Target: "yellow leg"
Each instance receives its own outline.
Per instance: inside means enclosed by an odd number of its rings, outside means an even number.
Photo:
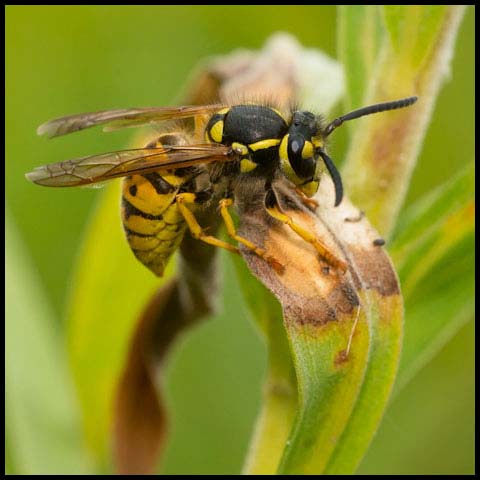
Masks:
[[[196,195],[192,193],[183,193],[176,196],[176,200],[180,213],[182,214],[193,237],[206,243],[214,246],[223,248],[234,253],[239,253],[238,249],[232,245],[214,237],[205,234],[202,228],[198,223],[193,213],[185,204],[195,204]]]
[[[220,206],[220,212],[224,221],[228,235],[233,239],[242,244],[257,255],[269,263],[278,273],[282,273],[284,269],[283,265],[271,256],[267,255],[265,250],[257,246],[245,238],[238,235],[232,218],[227,208],[232,205],[233,201],[230,199],[223,199],[219,202]]]
[[[295,191],[299,196],[302,202],[302,203],[311,209],[314,210],[319,207],[319,203],[315,200],[306,196],[305,193],[300,190],[300,188],[296,188]]]
[[[277,205],[271,207],[266,207],[267,212],[274,218],[289,226],[297,234],[308,243],[312,244],[322,258],[324,259],[334,267],[339,269],[343,272],[347,272],[347,264],[329,251],[327,247],[321,243],[317,237],[309,231],[298,225],[287,215],[281,211],[279,206]]]

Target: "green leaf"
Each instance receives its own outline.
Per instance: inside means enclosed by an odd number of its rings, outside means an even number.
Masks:
[[[38,278],[25,252],[24,245],[6,209],[6,314],[5,337],[6,435],[6,450],[8,474],[89,474],[88,459],[81,440],[78,413],[67,368],[67,356],[56,330],[53,315]]]
[[[308,474],[324,473],[329,460],[344,430],[361,386],[368,352],[369,342],[367,319],[361,314],[355,329],[356,340],[350,354],[354,360],[345,364],[339,360],[339,352],[344,351],[355,323],[355,316],[340,322],[336,326],[329,325],[320,332],[310,326],[289,329],[289,335],[292,346],[299,384],[300,409],[297,415],[291,435],[286,447],[278,473],[289,474],[295,473]]]
[[[369,357],[362,386],[357,398],[355,406],[344,432],[329,462],[324,474],[339,474],[355,472],[367,449],[379,425],[389,398],[398,367],[400,356],[403,332],[403,303],[400,296],[382,297],[369,292],[366,296],[370,296],[370,323],[371,335]]]
[[[410,6],[384,7],[387,28],[389,35],[384,37],[376,63],[367,88],[368,96],[365,103],[370,104],[416,95],[419,99],[413,106],[397,111],[368,116],[355,122],[356,126],[343,171],[347,191],[352,201],[365,211],[369,219],[382,235],[388,237],[393,229],[407,190],[409,181],[422,143],[439,90],[448,71],[458,29],[465,6],[428,6]],[[357,9],[356,5],[344,8]]]
[[[383,10],[386,28],[389,34],[392,47],[396,53],[400,55],[405,54],[411,63],[412,68],[421,68],[421,65],[433,49],[448,7],[443,5],[430,5],[426,8],[420,5],[384,5]]]
[[[474,194],[474,180],[475,176],[474,163],[471,162],[451,180],[426,195],[407,210],[400,218],[390,249],[395,263],[401,273],[401,277],[412,281],[413,269],[420,269],[420,264],[427,263],[426,259],[419,256],[426,246],[430,247],[433,241],[446,246],[456,242],[458,235],[462,236],[465,230],[473,228],[473,212],[462,214],[465,209],[472,205]],[[418,278],[418,272],[414,275]],[[427,264],[431,264],[431,259]]]
[[[120,194],[119,183],[114,182],[105,189],[87,231],[78,262],[77,270],[72,280],[72,291],[68,316],[68,330],[70,360],[82,411],[83,427],[87,442],[100,466],[106,470],[109,465],[109,452],[114,392],[127,352],[128,344],[140,311],[154,290],[170,276],[172,264],[160,281],[149,271],[138,263],[125,240],[119,216],[119,206]]]
[[[422,285],[415,294],[415,298],[411,297],[406,305],[408,313],[406,320],[404,348],[395,392],[400,391],[416,373],[432,359],[455,335],[465,323],[474,318],[475,310],[475,282],[474,260],[475,239],[472,231],[457,244],[449,250],[422,281]]]
[[[380,7],[373,5],[361,5],[353,7],[340,5],[338,9],[337,49],[338,55],[344,66],[346,82],[346,95],[343,103],[347,112],[365,105],[365,99],[369,84],[377,59],[384,32],[380,14]],[[348,128],[353,128],[355,124],[348,124]]]
[[[287,338],[283,322],[281,306],[278,301],[267,288],[252,275],[241,258],[235,257],[234,262],[239,283],[241,287],[243,296],[256,324],[260,329],[267,346],[268,358],[267,374],[264,384],[262,408],[258,416],[254,434],[244,468],[244,472],[248,474],[270,474],[276,471],[290,432],[297,406],[297,387],[294,368],[291,357]]]
[[[401,219],[392,246],[392,255],[398,267],[407,306],[407,315],[404,347],[396,392],[400,389],[474,314],[474,165],[472,161],[466,168],[450,181],[434,190],[408,209]]]
[[[299,239],[288,227],[273,227],[261,205],[249,204],[247,211],[240,213],[242,235],[266,250],[269,256],[279,260],[284,267],[283,271],[271,268],[269,263],[248,251],[243,252],[249,268],[275,295],[281,302],[298,385],[298,408],[277,473],[325,473],[336,450],[345,442],[348,459],[342,459],[345,453],[339,452],[340,464],[339,469],[341,473],[352,472],[362,457],[377,427],[394,381],[400,350],[402,322],[402,304],[395,275],[384,251],[373,243],[378,236],[365,219],[350,223],[344,219],[357,216],[358,212],[346,198],[339,207],[334,208],[332,182],[322,182],[319,193],[315,198],[322,207],[318,215],[307,209],[291,191],[279,181],[274,187],[282,209],[299,227],[315,232],[318,239],[328,246],[333,255],[347,259],[351,275],[339,273],[340,266],[322,262],[322,257],[304,240]],[[364,430],[350,434],[349,429],[352,420],[363,419]],[[371,400],[359,402],[358,398]],[[355,449],[350,449],[353,440]]]

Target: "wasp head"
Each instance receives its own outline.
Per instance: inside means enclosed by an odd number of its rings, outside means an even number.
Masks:
[[[284,175],[302,191],[306,196],[311,197],[317,192],[321,175],[323,170],[323,162],[319,161],[323,159],[334,181],[336,192],[335,206],[340,203],[343,192],[341,179],[332,162],[326,155],[324,151],[324,137],[320,119],[312,113],[307,111],[297,111],[293,114],[291,123],[287,133],[283,138],[279,148],[280,158],[280,168]]]

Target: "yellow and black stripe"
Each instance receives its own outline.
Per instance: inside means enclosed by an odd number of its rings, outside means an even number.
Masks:
[[[190,180],[190,175],[183,175],[182,171],[165,174],[153,172],[128,176],[123,181],[121,214],[124,228],[129,245],[136,257],[140,261],[158,276],[162,276],[169,259],[181,242],[187,226],[183,217],[179,210],[175,200],[181,187]],[[166,135],[157,140],[146,147],[160,147],[165,144]],[[174,144],[180,142],[182,138],[175,138],[173,134],[168,134],[168,144]]]

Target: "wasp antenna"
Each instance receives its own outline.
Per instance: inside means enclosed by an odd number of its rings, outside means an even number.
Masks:
[[[335,119],[325,128],[324,135],[326,137],[330,135],[332,131],[347,121],[359,118],[363,116],[386,111],[403,108],[411,105],[416,102],[418,97],[414,96],[394,101],[376,104],[358,109]]]
[[[324,161],[335,186],[335,207],[341,203],[343,196],[343,185],[342,180],[340,174],[337,169],[332,160],[321,148],[318,152]]]

